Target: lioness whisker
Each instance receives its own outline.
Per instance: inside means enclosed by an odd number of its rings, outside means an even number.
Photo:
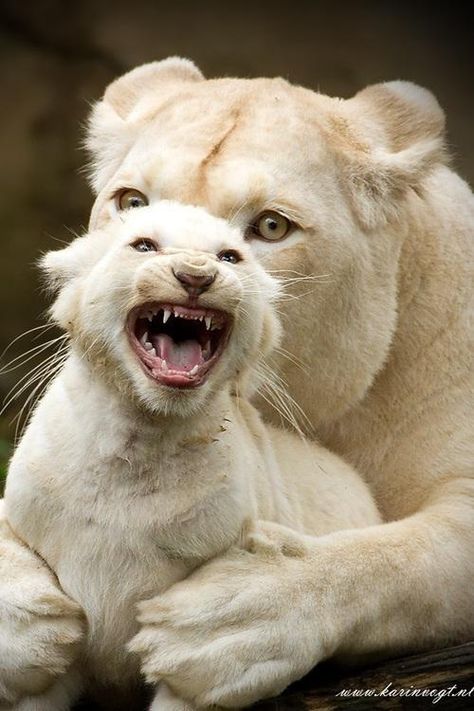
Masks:
[[[305,375],[310,376],[310,373],[307,367],[303,363],[300,359],[298,359],[292,354],[281,347],[276,347],[276,352],[286,359],[291,362],[302,371]]]

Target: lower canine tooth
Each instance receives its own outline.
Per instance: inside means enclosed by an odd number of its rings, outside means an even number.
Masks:
[[[150,355],[154,357],[156,357],[156,352],[155,348],[152,347],[149,351]]]
[[[162,365],[161,367],[163,372],[168,372],[168,366],[166,360],[163,359],[162,361]]]
[[[189,375],[193,376],[197,374],[198,370],[198,365],[196,365],[189,371]]]
[[[145,342],[144,345],[145,350],[149,351],[154,350],[152,343],[148,342]],[[155,353],[156,355],[156,350]]]

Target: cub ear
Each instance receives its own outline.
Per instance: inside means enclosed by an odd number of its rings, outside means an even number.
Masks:
[[[46,283],[49,289],[54,292],[59,290],[69,282],[81,275],[89,268],[103,255],[104,247],[104,237],[100,234],[90,233],[84,236],[75,238],[68,246],[62,249],[49,251],[39,259],[38,265],[45,278]]]
[[[45,278],[46,283],[51,292],[56,292],[69,281],[76,276],[76,270],[74,267],[70,252],[71,246],[63,249],[50,251],[43,255],[38,261],[38,265]]]
[[[420,187],[423,178],[433,166],[446,161],[444,141],[445,115],[433,94],[427,90],[410,82],[394,81],[367,87],[347,102],[367,138],[366,144],[351,152],[349,163],[349,183],[356,211],[365,226],[371,228],[397,214],[400,200],[409,188]]]
[[[119,165],[136,136],[139,121],[150,104],[162,93],[176,84],[199,81],[205,78],[192,61],[178,57],[170,57],[164,60],[152,62],[135,68],[117,79],[108,86],[102,99],[95,104],[89,119],[86,133],[85,146],[91,157],[90,170],[90,182],[97,193]]]

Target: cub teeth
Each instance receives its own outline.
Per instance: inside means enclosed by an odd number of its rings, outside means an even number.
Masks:
[[[174,313],[173,308],[158,309],[154,308],[142,312],[141,318],[146,319],[151,323],[160,311],[162,311],[162,323],[166,324],[170,317],[170,316],[174,314],[175,318],[204,322],[207,331],[211,331],[221,329],[223,325],[222,320],[217,314],[211,315],[196,315],[181,313]]]
[[[189,375],[192,376],[196,375],[198,371],[198,365],[196,365],[189,371]]]
[[[206,360],[210,357],[211,353],[211,346],[209,338],[206,343],[202,349],[203,358]]]
[[[146,330],[142,336],[141,335],[140,342],[141,344],[146,351],[150,351],[154,348],[153,347],[152,343],[148,340],[149,336],[147,331]]]

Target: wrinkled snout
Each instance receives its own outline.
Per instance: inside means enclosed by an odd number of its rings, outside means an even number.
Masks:
[[[217,275],[218,268],[215,260],[205,255],[186,255],[185,257],[173,259],[172,272],[175,278],[191,298],[196,298],[209,289],[215,280]]]
[[[194,274],[187,272],[173,272],[173,274],[190,296],[194,297],[198,296],[208,289],[215,279],[216,274],[204,274],[202,273]]]

